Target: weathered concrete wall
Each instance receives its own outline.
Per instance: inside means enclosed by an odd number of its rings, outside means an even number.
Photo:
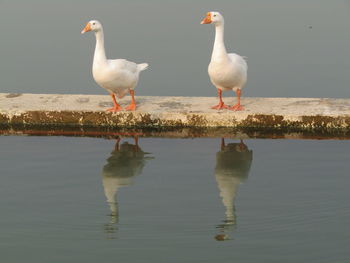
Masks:
[[[124,111],[116,113],[109,113],[104,110],[113,105],[108,95],[67,95],[45,94],[0,94],[0,125],[18,125],[96,127],[140,127],[144,128],[175,127],[226,127],[264,129],[283,129],[302,130],[309,129],[320,130],[335,129],[350,130],[350,99],[289,98],[243,98],[242,103],[246,110],[239,112],[224,110],[219,111],[210,109],[210,106],[217,104],[217,97],[137,97],[138,108],[136,112],[130,112]],[[127,97],[119,101],[123,107],[129,104],[131,98]],[[234,102],[233,98],[225,98],[226,103],[231,106]]]

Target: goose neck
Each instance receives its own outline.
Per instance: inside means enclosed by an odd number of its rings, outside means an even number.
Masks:
[[[107,61],[105,52],[104,41],[104,37],[103,30],[101,29],[95,33],[96,39],[96,44],[94,56],[94,62],[102,63],[106,63]]]
[[[227,57],[227,52],[224,43],[224,23],[222,22],[216,25],[215,26],[215,39],[212,56],[212,59],[226,59]]]

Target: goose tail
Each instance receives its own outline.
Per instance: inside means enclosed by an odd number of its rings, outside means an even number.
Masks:
[[[141,63],[143,64],[138,64],[137,66],[139,71],[142,71],[147,69],[149,65],[147,64],[149,63]]]

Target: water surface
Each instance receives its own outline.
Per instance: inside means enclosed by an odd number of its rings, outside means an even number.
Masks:
[[[114,139],[19,136],[1,136],[0,141],[0,226],[1,230],[0,243],[1,259],[6,262],[97,262],[114,260],[128,262],[170,262],[347,262],[350,255],[348,250],[350,210],[349,199],[349,141],[283,140],[236,140],[216,138],[212,139],[188,139],[144,138],[122,138],[119,143]]]

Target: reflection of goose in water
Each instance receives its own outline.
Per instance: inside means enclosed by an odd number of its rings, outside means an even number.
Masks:
[[[107,160],[107,164],[103,167],[102,174],[102,181],[107,201],[110,206],[112,219],[111,224],[114,224],[118,222],[118,205],[116,196],[119,188],[133,184],[133,177],[141,174],[144,166],[147,159],[152,159],[151,157],[147,157],[147,153],[142,151],[138,144],[138,138],[134,137],[135,144],[129,144],[127,141],[120,145],[120,138],[118,138],[115,147],[110,156]],[[114,232],[112,226],[108,224],[108,229],[105,229],[109,232]]]
[[[226,209],[226,217],[222,224],[216,227],[221,231],[214,237],[220,241],[229,239],[228,233],[236,224],[236,220],[235,207],[234,203],[238,188],[238,185],[243,182],[248,177],[252,161],[252,152],[242,141],[239,143],[230,143],[226,145],[223,137],[221,140],[221,150],[216,155],[216,160],[215,175],[219,190],[220,190],[220,196]]]

